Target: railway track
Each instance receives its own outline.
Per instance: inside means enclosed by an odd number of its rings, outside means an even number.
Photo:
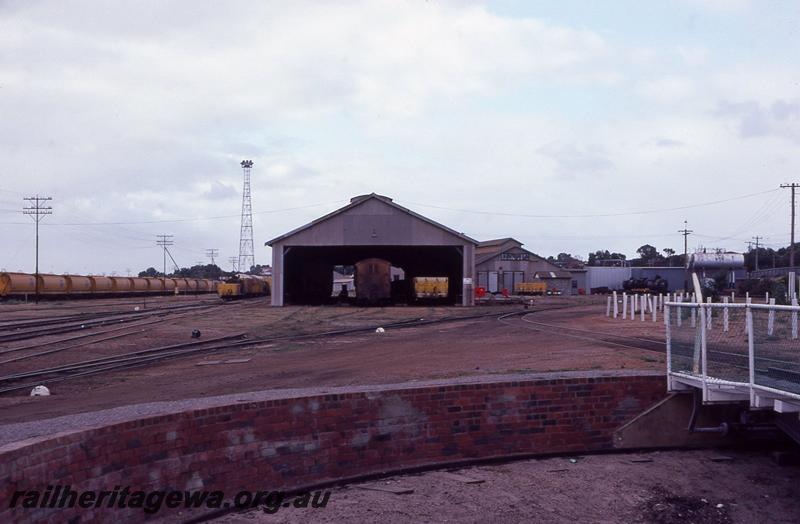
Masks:
[[[533,330],[540,331],[562,336],[625,348],[666,354],[666,339],[654,339],[646,337],[625,335],[581,329],[563,325],[540,322],[531,320],[525,315],[519,319],[526,324],[522,326]],[[745,370],[749,369],[748,363],[749,355],[745,353],[739,353],[715,349],[707,349],[709,364],[713,365],[728,366]],[[693,358],[694,350],[694,345],[672,340],[672,351],[675,355],[685,358]],[[796,365],[796,362],[765,357],[759,357],[760,362],[784,365]],[[731,362],[732,359],[737,360],[741,363]],[[511,325],[518,325],[512,323],[506,322]]]
[[[56,335],[111,325],[134,322],[139,320],[170,316],[178,313],[202,311],[224,306],[221,304],[215,305],[190,305],[142,311],[120,312],[113,312],[92,318],[70,319],[45,323],[31,327],[29,324],[0,326],[0,344],[10,342],[33,339],[46,336]]]
[[[157,362],[210,352],[261,346],[283,341],[305,340],[373,332],[380,327],[387,329],[399,329],[426,326],[458,321],[504,318],[524,314],[528,310],[495,312],[470,315],[457,315],[432,319],[416,318],[396,322],[365,325],[342,329],[300,334],[291,334],[268,337],[244,338],[244,334],[240,333],[224,337],[136,351],[59,366],[16,373],[0,377],[0,394],[27,389],[42,384],[48,384],[83,377],[144,366]]]

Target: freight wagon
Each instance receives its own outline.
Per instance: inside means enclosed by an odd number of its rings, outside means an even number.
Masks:
[[[392,294],[391,277],[391,263],[386,260],[378,258],[368,258],[355,263],[354,281],[356,292],[356,301],[362,304],[373,305],[384,304],[390,302]]]
[[[153,277],[143,278],[139,277],[62,275],[39,274],[38,276],[24,273],[4,272],[0,274],[0,299],[25,298],[36,294],[38,281],[38,294],[43,297],[74,298],[97,298],[126,296],[174,294],[176,289],[181,293],[207,293],[216,291],[216,282],[208,279],[192,279]]]

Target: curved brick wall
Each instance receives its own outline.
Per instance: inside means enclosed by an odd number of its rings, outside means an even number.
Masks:
[[[120,484],[134,489],[223,490],[232,496],[239,490],[290,489],[345,477],[462,460],[537,453],[580,452],[612,448],[611,432],[665,395],[664,376],[632,372],[611,376],[607,374],[567,373],[520,376],[493,380],[418,383],[378,387],[336,388],[331,393],[303,396],[270,392],[271,399],[233,403],[244,395],[229,396],[227,405],[172,413],[19,441],[0,446],[0,522],[64,521],[80,513],[82,522],[90,520],[142,521],[142,510],[9,510],[10,495],[16,490],[45,489],[48,484],[68,484],[77,490],[109,490]]]

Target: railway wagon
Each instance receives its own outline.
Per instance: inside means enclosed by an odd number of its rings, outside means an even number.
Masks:
[[[355,263],[354,283],[356,290],[356,302],[373,305],[389,302],[391,299],[391,263],[386,260],[378,258],[367,258]]]
[[[414,277],[413,282],[414,290],[416,298],[421,299],[425,299],[448,298],[449,281],[448,277]]]
[[[149,283],[147,279],[138,277],[129,277],[131,284],[131,293],[145,293],[149,292]]]
[[[93,290],[92,286],[93,286],[92,280],[90,277],[75,275],[64,275],[66,282],[66,293],[69,295],[90,295]]]
[[[5,272],[0,274],[0,296],[32,294],[36,292],[36,280],[34,275],[22,273]]]
[[[132,283],[130,278],[126,277],[112,276],[114,277],[110,277],[112,284],[112,292],[119,294],[126,294],[132,291]]]
[[[65,277],[59,275],[39,274],[38,278],[39,294],[44,295],[65,295],[67,292],[67,282]]]
[[[547,292],[547,284],[544,282],[520,282],[515,284],[514,289],[514,293],[518,295],[545,295]]]
[[[98,295],[111,295],[114,291],[113,287],[114,287],[113,281],[111,277],[101,276],[91,276],[87,277],[92,281],[92,293]]]
[[[144,277],[148,285],[148,292],[157,294],[162,293],[166,290],[164,288],[164,283],[163,279],[152,277]]]

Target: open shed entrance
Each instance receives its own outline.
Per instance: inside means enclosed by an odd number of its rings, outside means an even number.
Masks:
[[[361,278],[355,277],[355,298],[349,302],[366,305],[389,305],[423,303],[430,299],[418,298],[414,285],[416,277],[447,277],[447,296],[437,298],[436,302],[445,305],[462,304],[463,250],[460,246],[290,246],[284,248],[284,303],[298,305],[313,305],[330,304],[342,301],[342,297],[333,296],[334,282],[334,268],[343,266],[363,267]],[[386,275],[390,286],[389,296],[384,298],[382,293],[365,291],[385,268],[402,269],[402,278],[396,278],[400,273],[393,271]],[[386,266],[378,261],[387,261]],[[359,279],[363,284],[359,290]]]

